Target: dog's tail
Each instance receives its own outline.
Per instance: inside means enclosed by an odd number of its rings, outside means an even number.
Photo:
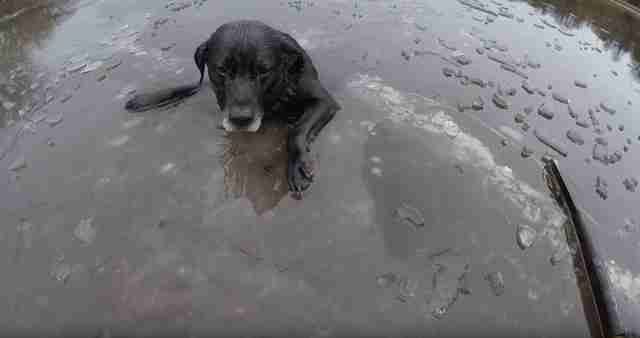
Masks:
[[[196,50],[194,55],[194,59],[201,75],[198,83],[189,85],[185,85],[167,89],[160,90],[152,93],[146,93],[138,94],[126,102],[125,109],[134,112],[140,112],[156,108],[164,107],[170,105],[175,104],[185,99],[198,93],[201,88],[204,77],[204,72],[208,57],[208,41],[204,41]]]
[[[155,92],[138,94],[126,102],[125,107],[128,110],[132,112],[141,112],[156,108],[159,108],[178,103],[184,99],[196,94],[200,89],[200,84],[193,84],[191,85],[187,85],[166,89],[159,90]]]

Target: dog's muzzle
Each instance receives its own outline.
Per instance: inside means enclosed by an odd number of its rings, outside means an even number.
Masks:
[[[247,132],[254,132],[258,131],[261,125],[262,119],[264,114],[260,113],[240,116],[235,115],[232,117],[228,112],[224,112],[224,117],[222,124],[223,128],[228,132],[244,131]]]

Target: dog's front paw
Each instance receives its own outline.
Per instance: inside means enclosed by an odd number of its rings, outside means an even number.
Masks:
[[[293,193],[293,197],[297,199],[302,199],[302,193],[308,189],[313,181],[314,177],[313,168],[313,162],[307,152],[303,155],[289,160],[287,178],[288,178],[289,190]]]

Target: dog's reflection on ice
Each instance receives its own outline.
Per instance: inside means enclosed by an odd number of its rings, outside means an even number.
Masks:
[[[286,143],[287,139],[287,127],[281,123],[265,121],[259,131],[254,133],[246,132],[233,132],[225,134],[221,142],[221,158],[223,162],[225,195],[227,199],[245,198],[250,201],[256,214],[260,215],[274,208],[288,193],[288,189],[286,177],[287,159]]]

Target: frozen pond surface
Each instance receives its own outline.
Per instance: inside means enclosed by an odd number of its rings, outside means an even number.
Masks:
[[[433,336],[588,337],[589,330],[563,228],[564,218],[543,184],[539,159],[546,154],[558,158],[604,252],[603,262],[630,318],[640,316],[640,239],[637,183],[640,137],[636,111],[640,103],[636,42],[640,24],[629,15],[599,2],[586,2],[575,8],[562,2],[472,1],[132,1],[32,1],[0,3],[0,101],[0,241],[3,247],[0,329],[19,334],[47,332],[48,336],[180,335],[198,337],[216,333],[306,336]],[[239,18],[259,19],[293,35],[313,58],[324,83],[344,107],[316,141],[317,180],[301,202],[286,194],[284,128],[272,123],[255,135],[227,134],[218,128],[220,121],[214,95],[207,89],[174,108],[137,114],[124,112],[124,102],[133,92],[193,82],[198,78],[192,59],[194,48],[221,24]]]

